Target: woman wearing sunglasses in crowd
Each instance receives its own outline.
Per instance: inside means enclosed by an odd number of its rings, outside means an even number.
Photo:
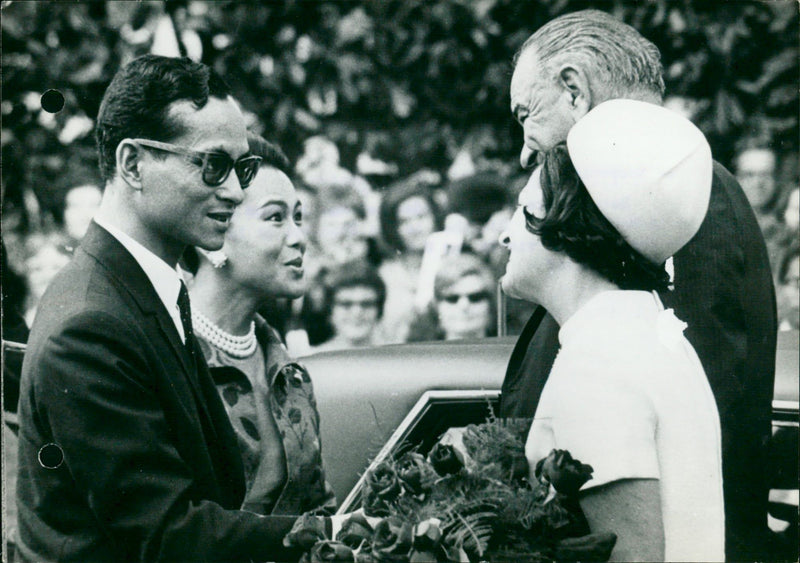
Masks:
[[[496,311],[494,299],[496,284],[489,266],[473,253],[463,253],[446,257],[442,260],[434,280],[434,298],[431,307],[412,323],[409,333],[409,341],[472,339],[496,335]]]
[[[242,508],[262,514],[298,514],[318,508],[332,511],[335,507],[334,495],[325,478],[321,455],[318,414],[311,381],[305,368],[290,358],[278,334],[256,312],[269,300],[280,298],[294,299],[303,295],[306,290],[303,259],[307,242],[302,230],[302,207],[290,177],[291,164],[280,149],[256,135],[249,134],[250,153],[261,158],[261,164],[241,203],[234,212],[221,250],[200,255],[190,292],[193,327],[238,438],[245,469],[247,491]]]

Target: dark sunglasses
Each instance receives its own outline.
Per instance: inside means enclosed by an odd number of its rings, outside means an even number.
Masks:
[[[490,298],[489,293],[485,291],[476,291],[476,292],[460,294],[456,293],[443,295],[440,299],[450,304],[455,304],[459,302],[462,297],[466,297],[470,304],[474,304]]]
[[[209,152],[197,151],[169,143],[137,138],[130,140],[145,147],[185,156],[194,164],[202,168],[202,179],[209,187],[216,187],[222,184],[228,177],[232,169],[235,171],[242,189],[247,188],[255,177],[262,159],[258,156],[246,156],[234,161],[228,154],[221,152]]]

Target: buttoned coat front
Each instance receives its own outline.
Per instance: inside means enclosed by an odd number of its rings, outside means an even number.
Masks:
[[[132,561],[280,560],[290,557],[280,546],[294,519],[290,517],[264,517],[238,510],[244,495],[243,469],[235,436],[196,342],[192,339],[196,360],[187,352],[173,322],[142,268],[118,241],[94,222],[72,261],[53,282],[41,302],[29,341],[21,382],[18,487],[19,550],[29,560]]]

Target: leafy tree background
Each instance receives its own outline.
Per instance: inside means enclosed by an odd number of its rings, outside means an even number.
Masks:
[[[558,14],[590,7],[606,10],[634,26],[661,49],[669,95],[683,101],[709,138],[716,158],[729,166],[738,140],[747,134],[766,139],[784,159],[783,179],[797,185],[798,103],[798,5],[792,0],[683,1],[489,0],[383,0],[315,1],[288,0],[281,2],[2,2],[2,175],[4,216],[20,231],[36,225],[35,206],[58,221],[65,188],[98,179],[91,127],[104,89],[119,66],[171,35],[175,48],[216,68],[232,85],[254,129],[282,145],[293,159],[301,153],[304,139],[322,133],[338,143],[343,166],[353,170],[361,152],[397,165],[398,174],[369,177],[377,186],[425,167],[444,172],[460,150],[468,150],[476,164],[519,176],[520,130],[510,115],[508,90],[513,53],[532,32]],[[64,93],[65,107],[55,115],[42,110],[39,96],[49,88]]]

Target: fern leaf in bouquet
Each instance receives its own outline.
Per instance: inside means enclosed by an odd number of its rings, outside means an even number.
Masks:
[[[616,538],[613,534],[592,534],[578,502],[578,491],[592,475],[592,467],[572,458],[568,451],[554,450],[530,472],[523,448],[531,419],[498,419],[491,413],[486,423],[447,430],[426,456],[414,449],[374,464],[365,476],[362,494],[363,516],[355,513],[344,524],[337,538],[317,538],[320,529],[303,524],[293,531],[293,538],[315,543],[311,548],[316,557],[334,554],[345,557],[352,551],[354,561],[418,562],[423,561],[508,561],[537,563],[558,560],[608,560]]]

